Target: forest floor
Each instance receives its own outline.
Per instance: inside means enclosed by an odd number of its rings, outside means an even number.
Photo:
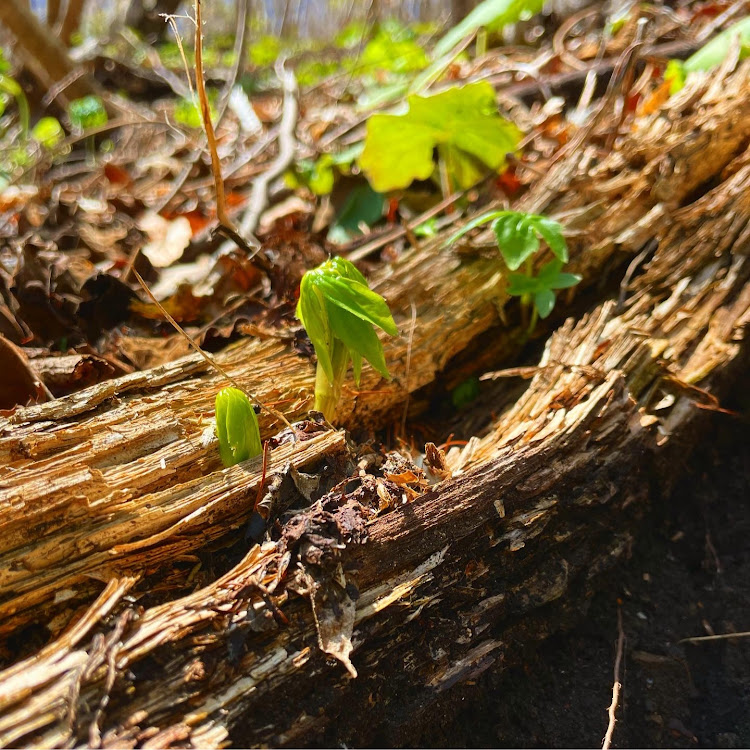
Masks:
[[[516,668],[488,671],[472,686],[456,687],[436,715],[442,718],[416,730],[413,744],[427,747],[600,747],[607,725],[606,709],[611,699],[617,630],[617,609],[621,601],[625,647],[621,675],[621,708],[613,739],[613,747],[738,748],[750,746],[750,640],[741,638],[678,645],[682,638],[746,630],[750,599],[750,450],[746,407],[742,418],[714,414],[699,447],[684,466],[684,473],[668,499],[654,499],[651,515],[628,560],[607,589],[593,596],[586,618],[570,631],[551,637]]]

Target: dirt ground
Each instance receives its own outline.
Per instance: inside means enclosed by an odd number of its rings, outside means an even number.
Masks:
[[[600,747],[607,725],[606,711],[611,699],[617,630],[618,601],[622,602],[623,629],[626,639],[621,676],[623,687],[612,747],[719,748],[750,747],[750,637],[680,645],[683,638],[750,630],[750,434],[747,404],[738,405],[744,416],[713,415],[697,449],[686,462],[684,475],[668,499],[654,499],[652,513],[627,562],[608,589],[594,596],[584,620],[575,629],[547,640],[521,667],[484,674],[476,685],[456,689],[441,714],[441,719],[422,732],[413,744],[431,747]]]

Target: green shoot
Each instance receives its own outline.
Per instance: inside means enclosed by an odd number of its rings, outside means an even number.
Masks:
[[[468,223],[448,239],[447,244],[452,244],[470,231],[491,221],[491,228],[495,234],[499,250],[506,264],[511,271],[515,271],[538,251],[540,246],[540,238],[544,239],[553,254],[563,263],[568,262],[568,251],[561,224],[545,216],[516,211],[502,210],[481,215]]]
[[[366,360],[385,378],[390,379],[382,345],[373,328],[377,326],[390,335],[399,335],[386,301],[381,296],[370,290],[365,279],[352,263],[335,256],[304,275],[300,287],[300,294],[296,315],[305,328],[318,358],[315,387],[315,409],[323,413],[329,421],[333,418],[350,359],[352,363],[355,382],[359,386],[362,360]]]
[[[72,126],[80,131],[86,131],[106,125],[108,121],[107,112],[100,97],[93,95],[89,95],[79,99],[74,100],[70,103],[68,112]],[[92,164],[95,157],[95,141],[93,135],[89,135],[86,140],[87,159]]]
[[[532,333],[538,318],[547,318],[554,307],[556,299],[555,290],[573,287],[582,279],[580,275],[562,272],[563,265],[568,261],[569,255],[561,224],[542,215],[506,210],[487,212],[475,218],[450,237],[446,244],[451,244],[475,228],[491,222],[499,250],[508,269],[513,272],[524,265],[524,273],[510,273],[509,278],[508,294],[520,297],[522,305],[526,308],[533,304],[532,314],[528,330]],[[538,275],[533,276],[533,256],[539,251],[542,238],[556,258],[542,267]]]
[[[234,387],[227,387],[218,392],[215,400],[216,424],[220,454],[223,464],[227,468],[260,454],[262,450],[258,421],[253,406],[245,393]]]
[[[508,294],[512,296],[519,296],[523,305],[527,306],[533,302],[533,307],[531,319],[528,329],[531,333],[536,325],[537,317],[544,319],[548,317],[554,307],[556,300],[555,291],[573,287],[581,281],[582,277],[577,274],[562,272],[563,263],[559,259],[554,259],[543,266],[537,275],[533,276],[521,273],[511,273],[508,278]]]

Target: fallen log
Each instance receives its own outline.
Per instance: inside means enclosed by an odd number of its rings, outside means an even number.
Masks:
[[[750,150],[733,163],[728,180],[675,214],[644,274],[635,280],[619,315],[616,301],[605,302],[577,323],[570,320],[550,339],[528,390],[489,435],[446,457],[444,468],[453,475],[404,505],[398,476],[375,472],[342,484],[288,520],[278,541],[252,547],[240,562],[217,580],[190,595],[145,609],[122,598],[136,579],[117,574],[77,624],[40,653],[0,674],[0,744],[169,747],[230,744],[395,743],[407,736],[411,722],[453,684],[472,679],[490,666],[512,664],[526,646],[554,631],[580,609],[590,592],[626,551],[646,510],[651,483],[673,479],[679,463],[669,459],[688,449],[700,421],[742,361],[744,328],[750,320]],[[348,669],[328,664],[320,649],[338,658]],[[383,495],[396,500],[383,512]]]
[[[425,710],[439,693],[495,664],[512,662],[516,649],[554,630],[625,551],[646,507],[648,481],[675,443],[689,442],[700,404],[709,407],[739,359],[750,300],[747,263],[750,171],[744,121],[723,107],[747,108],[747,66],[724,80],[721,98],[713,85],[688,91],[601,164],[596,177],[608,191],[606,203],[579,192],[564,194],[586,159],[575,151],[543,182],[535,199],[540,207],[560,205],[591,222],[583,239],[575,239],[575,263],[592,275],[620,252],[633,254],[651,239],[659,243],[645,272],[626,287],[620,305],[605,303],[576,325],[570,322],[553,336],[528,391],[487,437],[446,458],[443,470],[453,475],[427,492],[417,470],[388,471],[369,458],[351,454],[342,433],[312,429],[312,438],[297,445],[282,441],[272,452],[271,472],[283,473],[286,462],[303,469],[328,459],[345,479],[347,462],[365,464],[353,490],[346,481],[307,509],[285,516],[280,538],[257,547],[187,596],[197,553],[221,540],[237,550],[262,477],[259,462],[221,471],[207,418],[217,383],[194,358],[106,383],[64,399],[17,412],[3,424],[0,523],[2,534],[0,628],[6,636],[55,612],[57,639],[0,674],[0,744],[204,745],[225,742],[231,728],[233,744],[376,740],[385,722],[401,732],[415,709]],[[409,272],[430,267],[424,250],[416,250],[378,282],[405,317],[410,292],[420,294],[420,320],[427,328],[412,340],[412,369],[406,385],[404,341],[389,346],[401,382],[388,392],[358,398],[342,419],[382,423],[384,413],[446,364],[444,346],[454,354],[496,321],[497,280],[460,289],[482,269],[498,272],[491,259],[463,260],[446,250],[432,259],[437,272],[408,287]],[[250,343],[225,354],[223,361],[248,386],[271,361],[242,362],[239,353],[272,351],[274,364],[295,360],[282,343]],[[289,413],[303,412],[312,378],[307,371],[261,392],[270,400],[291,392],[300,400]],[[81,604],[102,588],[90,579],[108,581],[94,604],[70,611],[65,600]],[[320,650],[337,657],[357,679],[327,663]],[[711,177],[719,183],[700,198],[689,200]],[[368,707],[366,728],[354,717]],[[684,144],[688,132],[697,152]]]
[[[234,475],[221,471],[218,453],[210,439],[214,395],[224,383],[197,357],[187,357],[168,365],[110,380],[57,400],[19,410],[0,423],[0,640],[30,620],[54,623],[53,634],[68,621],[59,613],[93,597],[114,569],[148,574],[176,554],[190,554],[237,528],[252,506],[252,484],[242,484],[227,496],[223,486]],[[584,285],[600,284],[605,271],[663,233],[680,204],[712,179],[718,179],[750,136],[750,67],[744,62],[736,71],[726,68],[711,83],[699,80],[650,118],[598,164],[586,138],[595,128],[584,130],[568,154],[522,202],[524,210],[564,211],[571,236],[572,267],[584,276]],[[367,367],[359,392],[343,399],[335,421],[343,426],[381,426],[395,417],[408,394],[430,383],[460,353],[498,321],[509,300],[496,256],[468,255],[440,247],[441,241],[413,249],[399,262],[381,270],[374,287],[390,301],[402,331],[414,334],[386,342],[386,356],[395,379],[388,384]],[[244,341],[218,356],[224,368],[265,402],[281,403],[290,418],[300,418],[310,406],[314,380],[313,367],[280,339]],[[525,334],[518,330],[504,334],[509,356],[516,351]],[[262,430],[266,437],[275,427],[265,419]],[[318,454],[324,457],[330,446],[323,439]],[[279,465],[272,451],[271,467]],[[412,303],[417,311],[412,327]],[[171,546],[160,546],[170,536]]]

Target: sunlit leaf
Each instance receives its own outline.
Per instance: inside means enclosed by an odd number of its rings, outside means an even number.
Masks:
[[[407,187],[413,180],[430,178],[434,168],[433,149],[441,145],[457,149],[472,156],[491,169],[498,170],[505,164],[507,154],[515,152],[522,133],[515,125],[497,114],[494,89],[488,82],[479,82],[460,87],[455,87],[430,97],[409,96],[409,111],[402,115],[376,114],[369,118],[364,149],[359,162],[375,190],[381,192]]]

